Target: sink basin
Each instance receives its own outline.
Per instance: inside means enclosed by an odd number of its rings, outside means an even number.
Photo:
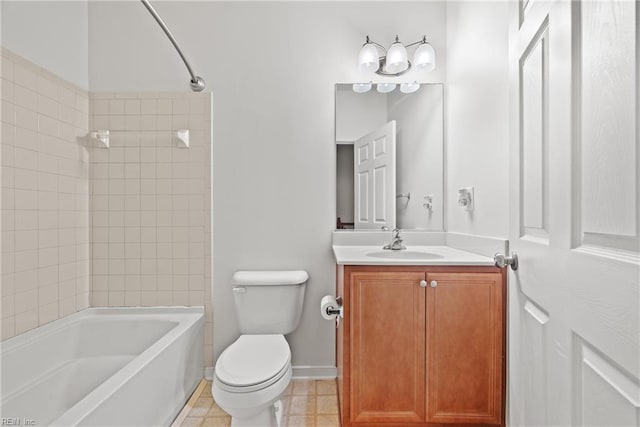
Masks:
[[[436,254],[427,252],[406,250],[384,250],[380,251],[366,253],[366,256],[370,257],[388,259],[417,259],[422,260],[444,258],[440,255]]]

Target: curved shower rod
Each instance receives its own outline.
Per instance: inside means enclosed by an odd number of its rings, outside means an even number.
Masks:
[[[195,75],[190,65],[182,51],[178,45],[173,35],[157,12],[149,2],[148,0],[140,0],[160,26],[175,48],[182,59],[191,77],[190,84],[192,90],[196,92],[201,92],[205,87],[204,79]]]

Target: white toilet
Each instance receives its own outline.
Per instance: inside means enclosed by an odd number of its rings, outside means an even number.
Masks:
[[[216,363],[212,391],[214,399],[219,406],[232,416],[232,427],[263,427],[280,426],[282,415],[282,405],[280,397],[290,382],[292,374],[290,348],[284,336],[297,328],[301,316],[305,289],[308,275],[305,271],[237,271],[232,278],[235,305],[241,333],[240,337],[222,352]]]

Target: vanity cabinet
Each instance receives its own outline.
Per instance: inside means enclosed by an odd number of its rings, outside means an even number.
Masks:
[[[403,425],[432,426],[443,424],[504,425],[505,361],[505,273],[495,267],[473,266],[454,267],[384,266],[347,266],[338,268],[338,292],[342,295],[345,317],[338,330],[338,386],[342,426],[399,426]]]

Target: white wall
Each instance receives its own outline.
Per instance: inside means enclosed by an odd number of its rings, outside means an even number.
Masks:
[[[446,141],[447,201],[447,231],[502,237],[508,237],[509,208],[508,201],[508,53],[508,2],[447,2],[447,81],[445,97],[446,101],[447,133]],[[471,214],[457,206],[457,188],[473,186],[475,193],[475,209]]]
[[[230,280],[234,271],[240,269],[306,269],[310,274],[301,326],[289,338],[292,348],[294,365],[334,366],[334,331],[332,323],[321,320],[317,307],[321,296],[334,291],[335,274],[330,234],[335,227],[336,197],[336,153],[334,137],[334,83],[369,80],[356,71],[356,56],[366,33],[382,43],[389,43],[397,31],[405,42],[415,41],[426,32],[438,54],[438,69],[433,73],[407,75],[407,79],[443,82],[446,73],[445,46],[445,3],[347,2],[192,2],[156,2],[156,7],[171,28],[197,72],[207,80],[209,90],[213,91],[213,122],[214,356],[239,335],[234,311]],[[184,90],[187,86],[187,74],[171,46],[139,3],[90,3],[90,83],[93,91]]]
[[[89,89],[88,70],[89,65],[88,54],[88,0],[66,1],[4,1],[0,2],[1,14],[1,41],[3,46],[68,81],[84,89]]]

